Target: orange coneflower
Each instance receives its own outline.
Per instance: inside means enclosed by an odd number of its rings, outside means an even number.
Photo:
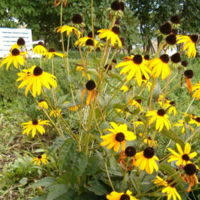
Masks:
[[[191,70],[186,70],[184,73],[185,77],[186,85],[187,88],[190,93],[192,92],[192,84],[190,79],[193,77],[193,71]]]

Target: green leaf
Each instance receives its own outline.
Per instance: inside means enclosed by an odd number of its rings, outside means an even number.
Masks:
[[[109,193],[110,192],[106,189],[105,184],[104,184],[97,180],[92,180],[88,182],[88,184],[87,189],[95,194],[99,196],[104,195]]]
[[[171,131],[163,130],[161,133],[167,137],[175,142],[181,144],[179,145],[184,146],[184,142],[183,141],[177,134],[170,130]]]
[[[55,200],[59,197],[66,193],[67,196],[68,189],[67,185],[62,184],[58,184],[53,186],[50,188],[50,191],[47,196],[47,200]]]
[[[55,183],[56,179],[52,177],[46,177],[42,179],[31,185],[31,187],[34,187],[32,188],[42,186],[44,187],[48,187],[53,184]]]
[[[35,197],[31,200],[46,200],[47,196],[46,193],[45,195]]]

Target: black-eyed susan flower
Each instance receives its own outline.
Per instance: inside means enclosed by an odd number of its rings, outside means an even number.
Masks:
[[[32,162],[37,165],[40,166],[42,164],[46,165],[48,162],[47,155],[46,154],[42,154],[32,159]]]
[[[127,130],[127,125],[125,124],[119,124],[119,125],[114,122],[110,122],[110,126],[111,124],[112,128],[113,129],[109,128],[107,130],[112,133],[102,136],[101,137],[103,140],[104,141],[99,144],[102,146],[107,146],[108,149],[112,149],[116,152],[118,152],[120,149],[121,146],[121,150],[124,151],[126,146],[126,141],[131,141],[136,139],[136,135],[132,132]]]
[[[200,100],[200,82],[197,83],[192,86],[192,92],[193,92],[192,96],[196,99]]]
[[[153,170],[158,171],[158,165],[156,161],[158,161],[159,160],[157,156],[155,156],[155,153],[154,148],[150,147],[148,147],[144,149],[145,150],[137,153],[136,153],[135,157],[136,161],[135,162],[135,166],[139,168],[140,170],[144,170],[149,174],[151,174],[155,171]]]
[[[179,15],[175,15],[171,17],[170,20],[173,24],[180,24],[180,20],[181,20]]]
[[[132,192],[129,190],[128,189],[125,193],[121,192],[120,193],[115,191],[112,191],[110,194],[106,195],[107,200],[137,200],[133,195],[132,197]]]
[[[162,109],[166,110],[167,113],[172,114],[175,116],[176,114],[177,116],[177,111],[175,106],[175,104],[176,106],[175,101],[171,101],[167,99],[163,100],[165,101],[160,101],[158,102]]]
[[[140,126],[144,125],[144,123],[141,119],[137,119],[137,121],[133,121],[133,124],[136,129],[139,125]]]
[[[31,68],[22,70],[22,72],[18,73],[19,79],[18,77],[17,81],[22,81],[18,87],[19,88],[21,88],[26,87],[25,91],[25,95],[27,95],[30,90],[31,92],[34,97],[41,94],[42,88],[43,87],[48,88],[46,89],[51,89],[51,87],[55,88],[57,87],[57,83],[56,78],[55,76],[49,73],[42,71],[44,70],[37,66],[32,66]]]
[[[48,51],[44,45],[44,43],[43,42],[39,42],[33,49],[33,51],[35,54],[44,55],[42,56],[46,55],[47,51]]]
[[[148,145],[148,146],[153,147],[157,146],[157,141],[153,139],[149,136],[149,137],[146,138],[142,141]]]
[[[175,34],[172,34],[168,35],[165,39],[165,40],[168,45],[175,45],[177,41],[176,36]]]
[[[128,81],[132,79],[133,78],[135,78],[139,86],[141,85],[143,80],[143,75],[147,80],[149,77],[150,71],[148,67],[147,68],[147,63],[146,63],[144,58],[140,55],[133,55],[135,56],[126,57],[125,60],[116,65],[116,69],[117,68],[123,67],[123,69],[121,69],[120,74],[127,74],[126,79]]]
[[[200,125],[200,117],[196,116],[194,118],[193,116],[189,122],[189,124],[195,124],[198,128]]]
[[[191,80],[193,76],[193,70],[185,70],[184,73],[185,77],[186,85],[187,88],[190,93],[192,92],[192,84]]]
[[[178,121],[176,124],[175,122],[173,126],[181,127],[181,132],[182,134],[186,133],[186,129],[190,129],[188,130],[193,131],[194,130],[193,127],[184,120],[178,120]]]
[[[188,183],[188,187],[186,191],[189,192],[190,192],[192,187],[198,184],[198,177],[196,176],[197,168],[194,164],[191,163],[184,166],[184,172],[185,173],[181,174],[182,179],[187,183]]]
[[[107,42],[108,41],[113,47],[116,45],[121,48],[122,47],[122,43],[119,37],[119,33],[120,33],[119,27],[115,26],[110,30],[111,29],[101,29],[97,31],[100,34],[98,35],[100,39],[101,39],[105,38]]]
[[[124,85],[120,88],[121,92],[122,90],[124,94],[125,93],[131,88],[126,85]]]
[[[20,39],[19,37],[17,41],[13,46],[12,44],[11,50],[15,48],[19,49],[24,46],[25,46],[25,41],[21,36]]]
[[[181,144],[176,143],[176,148],[177,146],[178,153],[172,149],[170,148],[167,149],[170,151],[172,155],[169,156],[169,158],[168,162],[172,162],[175,161],[177,166],[184,166],[189,163],[191,163],[191,159],[192,159],[197,156],[197,152],[194,152],[190,153],[191,149],[191,145],[188,143],[185,144],[184,148],[183,150],[181,146],[179,145]]]
[[[81,95],[81,99],[82,101],[83,97],[87,91],[86,105],[88,105],[92,102],[93,102],[97,94],[96,87],[96,85],[94,81],[92,80],[90,80],[86,83],[85,88],[82,92]]]
[[[111,9],[115,11],[121,11],[119,10],[124,11],[124,2],[116,0],[117,1],[113,1],[111,4]]]
[[[7,71],[12,63],[16,69],[17,68],[18,69],[20,65],[24,65],[25,63],[25,55],[28,53],[24,52],[19,52],[21,51],[17,48],[13,48],[7,57],[3,58],[2,62],[1,60],[0,67],[2,67],[5,63],[6,65],[6,66]]]
[[[128,101],[128,105],[135,107],[135,108],[141,110],[139,111],[143,111],[143,109],[141,104],[142,100],[139,98],[136,98]]]
[[[55,117],[56,118],[61,116],[61,109],[52,109],[50,112],[50,116]]]
[[[31,132],[32,137],[34,137],[38,131],[42,136],[45,132],[45,130],[43,126],[48,126],[50,125],[48,120],[39,120],[35,119],[30,121],[23,123],[22,122],[23,130],[22,134],[27,134],[28,136]]]
[[[79,14],[74,14],[72,18],[73,19],[71,19],[74,24],[81,24],[83,21],[83,17]]]
[[[198,35],[188,35],[190,36],[182,35],[177,35],[177,44],[179,44],[183,43],[183,50],[186,51],[187,56],[190,58],[192,58],[196,56],[196,44],[198,40]]]
[[[135,158],[136,150],[134,146],[129,146],[127,147],[126,147],[125,151],[121,151],[120,154],[118,161],[123,169],[127,171],[133,170],[132,169],[133,167],[135,162]]]
[[[48,59],[50,59],[54,57],[55,56],[64,57],[64,54],[62,53],[56,52],[54,48],[50,48],[50,50],[49,48],[45,55]]]
[[[71,26],[65,25],[61,26],[56,28],[56,32],[58,32],[62,33],[66,32],[66,35],[69,36],[73,33],[78,37],[76,38],[80,38],[81,32],[76,28]]]
[[[149,61],[149,67],[152,71],[151,73],[154,78],[156,78],[160,76],[161,76],[162,81],[163,80],[169,76],[170,72],[170,68],[168,64],[169,60],[169,56],[166,54],[164,54],[159,57],[160,58],[155,58]]]
[[[164,23],[164,24],[160,26],[160,32],[165,35],[167,35],[171,33],[172,29],[172,27],[170,23],[168,22]]]
[[[155,125],[156,130],[160,131],[158,132],[162,131],[162,130],[165,126],[167,130],[169,130],[171,126],[171,125],[165,110],[164,109],[160,109],[158,110],[148,111],[146,115],[149,118],[148,123],[150,125],[155,122],[156,126]]]
[[[159,186],[163,186],[165,187],[161,190],[161,194],[162,193],[167,195],[167,200],[175,200],[179,199],[177,200],[182,200],[182,199],[179,193],[178,193],[176,188],[175,187],[176,183],[172,183],[175,181],[169,180],[165,180],[158,176],[155,177],[157,178],[153,180],[154,184],[155,184]]]
[[[48,109],[48,103],[44,100],[39,100],[38,104],[38,108],[41,109],[46,109],[44,110]]]
[[[176,64],[181,62],[181,58],[180,53],[176,52],[178,53],[173,54],[170,59],[171,59],[172,62]]]

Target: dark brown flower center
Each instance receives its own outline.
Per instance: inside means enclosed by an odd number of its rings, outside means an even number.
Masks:
[[[48,51],[54,53],[52,52],[56,52],[54,48],[50,48]]]
[[[153,157],[155,153],[154,149],[151,147],[147,147],[144,151],[143,153],[144,157],[149,159]]]
[[[120,32],[119,27],[115,26],[112,28],[112,32],[116,33],[114,34],[119,34]]]
[[[118,133],[117,133],[115,137],[116,141],[121,142],[125,140],[125,136],[124,133],[120,132]]]
[[[140,99],[135,99],[135,101],[139,103],[140,105],[142,101],[141,99]]]
[[[135,155],[136,153],[136,149],[132,146],[128,146],[125,150],[125,154],[127,157],[131,157]]]
[[[167,182],[171,187],[175,187],[176,183],[175,184],[174,180],[169,179],[168,181],[167,179]]]
[[[175,106],[176,105],[175,101],[170,101],[170,105]]]
[[[169,61],[169,56],[166,54],[164,54],[160,56],[161,61],[164,63],[168,63]]]
[[[196,117],[195,120],[196,121],[200,123],[200,117]]]
[[[158,115],[160,116],[164,116],[166,112],[165,111],[164,109],[159,109],[157,112]]]
[[[43,70],[38,66],[36,66],[33,72],[34,75],[37,76],[41,75],[43,72]]]
[[[38,157],[36,158],[41,159],[42,157],[42,155],[38,155]]]
[[[130,196],[127,194],[122,194],[120,198],[120,200],[130,200]]]
[[[17,56],[20,55],[20,51],[16,48],[14,48],[11,52],[11,53],[13,56]]]
[[[44,43],[42,42],[38,42],[38,45],[44,46]]]
[[[170,34],[170,35],[166,37],[166,41],[169,45],[173,45],[176,44],[176,35],[174,34]]]
[[[182,61],[181,64],[185,67],[187,67],[188,63],[186,60],[184,61]]]
[[[124,3],[123,2],[119,2],[118,0],[113,2],[112,1],[111,6],[112,10],[116,11],[121,10],[123,11],[124,9]]]
[[[87,36],[91,38],[93,37],[93,36],[92,32],[89,32]]]
[[[185,78],[191,79],[193,76],[194,75],[193,70],[186,70],[184,73],[184,75],[187,77]]]
[[[133,62],[136,64],[141,64],[142,62],[142,56],[140,55],[135,55],[133,58]]]
[[[189,161],[190,159],[188,155],[189,154],[184,154],[183,156],[182,154],[182,159],[186,161]]]
[[[170,21],[175,24],[180,24],[180,17],[178,15],[174,15],[176,16],[171,17]]]
[[[181,59],[180,53],[176,53],[171,56],[171,61],[174,63],[178,63],[182,60]]]
[[[88,39],[86,42],[86,45],[89,46],[94,46],[94,41],[92,39]]]
[[[191,40],[195,43],[196,43],[198,39],[198,35],[191,35],[189,36]]]
[[[17,45],[22,46],[26,45],[25,44],[25,40],[21,37],[19,39],[18,37],[17,44]]]
[[[195,165],[191,163],[186,165],[185,164],[184,170],[186,174],[190,176],[195,174],[197,170]]]
[[[112,65],[111,64],[107,64],[103,67],[107,70],[112,70]]]
[[[93,90],[96,86],[95,82],[93,80],[89,80],[86,84],[86,89],[89,90]]]
[[[81,15],[79,14],[75,14],[72,18],[72,22],[75,24],[81,24],[83,21],[83,19]]]
[[[38,125],[38,120],[37,119],[33,119],[32,122],[33,125]]]
[[[150,60],[150,56],[149,55],[145,55],[144,58],[146,60]]]
[[[162,34],[166,34],[167,35],[171,33],[172,28],[170,23],[166,22],[166,23],[160,26],[160,31]]]

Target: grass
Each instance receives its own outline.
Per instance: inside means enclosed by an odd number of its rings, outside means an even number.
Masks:
[[[25,98],[22,90],[17,90],[16,75],[17,70],[13,69],[8,71],[0,68],[0,85],[1,83],[0,92],[0,136],[1,140],[0,147],[0,168],[2,172],[0,175],[0,199],[10,200],[8,199],[17,200],[31,199],[35,194],[39,194],[41,188],[31,189],[27,186],[43,176],[44,176],[45,172],[31,165],[31,153],[34,153],[37,148],[43,143],[44,149],[52,145],[60,145],[58,140],[53,144],[54,135],[52,130],[48,130],[50,134],[49,137],[47,133],[42,139],[38,138],[33,140],[28,137],[21,134],[22,129],[21,128],[20,123],[30,119],[34,116],[41,115],[40,111],[35,109],[35,103],[31,97]],[[66,78],[65,73],[61,59],[55,59],[55,72],[59,82],[59,93],[67,98],[69,92],[68,81]],[[185,87],[178,87],[174,89],[173,95],[169,97],[176,102],[177,107],[181,107],[181,110],[185,111],[187,109],[191,99]],[[82,86],[82,80],[75,70],[76,65],[80,63],[77,55],[73,51],[72,57],[74,58],[70,60],[70,66],[73,70],[69,80],[75,82],[74,87],[79,91]],[[188,69],[193,69],[195,75],[192,80],[195,84],[200,78],[200,69],[199,67],[200,59],[197,59],[189,62]],[[190,112],[200,116],[200,110],[198,109],[200,105],[200,101],[194,101],[190,108]],[[170,85],[171,88],[180,83],[180,80],[175,78],[173,82]],[[29,63],[30,67],[33,63],[39,65],[40,65],[40,61],[34,59]],[[49,60],[42,65],[48,68],[52,65]],[[165,144],[165,139],[163,139],[163,144]],[[55,170],[57,166],[53,166],[54,170]],[[162,88],[165,85],[161,85]],[[44,145],[45,140],[45,147]]]

